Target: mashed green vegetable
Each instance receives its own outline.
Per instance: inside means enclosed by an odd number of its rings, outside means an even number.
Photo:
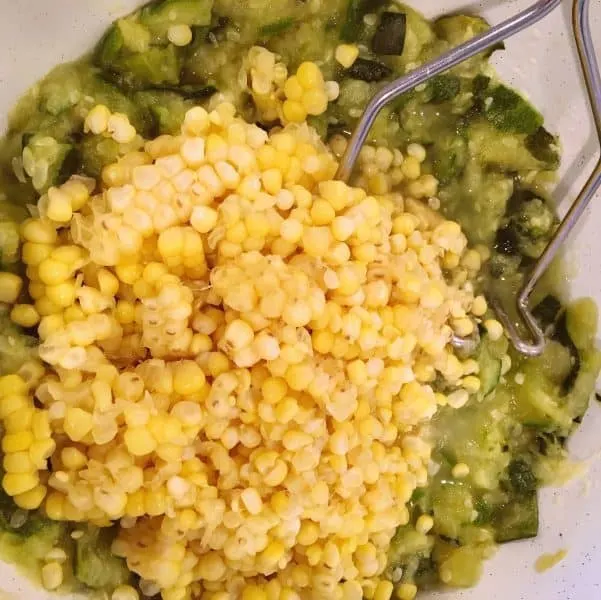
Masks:
[[[291,72],[304,60],[317,60],[326,77],[338,81],[341,95],[314,124],[325,138],[352,130],[365,104],[378,87],[489,27],[482,18],[464,15],[445,16],[431,23],[408,6],[363,0],[334,0],[320,4],[290,0],[165,0],[154,2],[115,23],[100,41],[93,53],[76,63],[59,66],[22,99],[11,116],[9,130],[0,144],[0,259],[3,270],[15,270],[18,239],[15,225],[40,194],[74,174],[98,176],[103,166],[137,147],[81,132],[85,115],[94,104],[105,104],[113,112],[125,113],[140,134],[147,137],[178,131],[186,110],[220,92],[234,101],[246,119],[257,121],[258,112],[237,77],[249,48],[258,43],[279,54]],[[597,315],[593,302],[583,301],[564,306],[560,288],[550,278],[538,292],[537,314],[549,332],[549,343],[542,357],[527,360],[509,349],[505,338],[494,341],[484,334],[476,355],[483,387],[460,412],[441,410],[431,427],[436,444],[431,482],[413,495],[411,523],[397,531],[390,557],[389,576],[396,582],[469,586],[476,584],[483,562],[497,543],[534,536],[538,530],[537,488],[550,480],[565,458],[564,442],[582,418],[601,365],[601,357],[594,344]],[[422,169],[439,179],[441,211],[460,222],[471,242],[488,248],[492,255],[481,284],[485,289],[489,275],[514,290],[527,266],[541,253],[556,224],[555,213],[545,197],[545,184],[559,164],[558,140],[543,127],[542,115],[518,94],[497,80],[485,55],[479,55],[398,99],[380,115],[370,135],[372,142],[394,148],[417,142],[426,147],[428,158]],[[9,498],[2,498],[0,525],[3,554],[11,559],[39,560],[48,543],[65,536],[67,531],[33,513],[19,529]],[[113,586],[126,580],[122,562],[107,556],[107,542],[98,543],[98,532],[88,531],[74,546],[74,575],[83,584],[93,588]],[[12,372],[33,352],[36,340],[14,327],[5,314],[0,316],[0,372]],[[360,44],[360,58],[347,70],[334,61],[335,47],[343,42]],[[170,23],[190,25],[193,41],[182,48],[168,41]],[[419,531],[419,516],[428,514],[435,520],[431,532]]]

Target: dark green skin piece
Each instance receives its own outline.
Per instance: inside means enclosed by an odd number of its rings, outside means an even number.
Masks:
[[[529,494],[535,492],[537,488],[537,479],[534,474],[531,467],[528,462],[520,458],[518,458],[511,461],[508,467],[508,479],[511,487],[517,494]]]
[[[375,54],[384,55],[393,55],[400,56],[403,52],[405,43],[406,29],[406,14],[395,12],[383,12],[380,17],[380,21],[372,39],[372,50]]]
[[[175,93],[181,96],[185,99],[195,100],[208,98],[218,91],[216,87],[209,85],[201,85],[187,84],[185,85],[173,86],[167,85],[157,86],[153,86],[146,88],[146,91],[165,91]]]
[[[264,26],[259,29],[259,36],[262,38],[267,38],[272,36],[277,35],[289,29],[295,25],[296,21],[291,17],[287,17]]]
[[[345,70],[345,75],[353,79],[358,79],[367,82],[378,82],[390,76],[392,72],[390,68],[376,61],[361,58],[357,58],[351,67]]]
[[[533,308],[532,313],[535,318],[543,330],[545,330],[555,323],[562,309],[562,306],[559,300],[554,296],[550,294],[546,296]]]
[[[514,91],[502,85],[499,85],[489,92],[488,96],[492,99],[485,109],[485,117],[493,126],[501,131],[513,133],[531,134],[535,132],[542,126],[543,118],[541,114],[527,101]]]
[[[555,340],[567,348],[572,359],[572,366],[569,373],[562,383],[561,390],[563,395],[567,394],[572,389],[580,371],[581,363],[581,358],[578,349],[569,335],[567,328],[567,317],[565,311],[559,319],[552,337]]]
[[[557,138],[550,133],[542,126],[537,130],[526,138],[525,143],[526,147],[534,157],[547,165],[547,168],[554,169],[559,166],[560,159]]]
[[[440,75],[431,79],[428,83],[428,91],[431,97],[430,102],[438,104],[451,100],[456,97],[460,90],[461,85],[459,78],[451,75]]]

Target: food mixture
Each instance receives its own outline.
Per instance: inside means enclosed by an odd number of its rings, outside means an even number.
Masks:
[[[485,298],[492,288],[510,298],[558,225],[548,193],[559,164],[559,140],[544,128],[541,113],[499,80],[483,53],[397,99],[379,115],[350,184],[335,180],[338,161],[367,101],[380,86],[488,28],[476,15],[447,15],[430,22],[405,4],[364,0],[161,0],[115,22],[89,57],[57,67],[18,102],[0,146],[0,410],[3,462],[0,531],[0,554],[38,575],[46,589],[96,592],[116,600],[162,595],[163,600],[362,600],[410,600],[429,586],[472,587],[498,544],[538,534],[537,488],[569,471],[564,442],[584,415],[601,363],[595,344],[597,309],[590,299],[566,303],[564,277],[557,265],[535,293],[535,312],[549,337],[543,356],[526,359],[512,349]],[[473,351],[454,349],[452,336],[475,340]]]

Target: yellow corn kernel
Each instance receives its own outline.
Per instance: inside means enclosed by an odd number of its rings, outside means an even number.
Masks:
[[[417,585],[410,583],[401,583],[396,590],[396,596],[398,600],[414,600],[417,594]]]
[[[66,281],[57,285],[49,285],[46,289],[46,296],[50,302],[54,305],[61,308],[68,308],[74,304],[76,295],[76,287],[74,281]]]
[[[286,121],[294,123],[301,123],[305,121],[307,116],[306,110],[301,102],[296,100],[286,100],[283,104],[282,108],[284,117]]]
[[[46,497],[44,507],[46,515],[52,520],[61,521],[59,520],[64,520],[64,511],[65,497],[61,493],[52,491]]]
[[[430,515],[423,514],[418,517],[415,527],[419,533],[426,534],[432,529],[434,525],[434,521]]]
[[[21,252],[22,259],[25,264],[31,266],[37,266],[45,259],[49,257],[53,249],[53,245],[49,244],[43,244],[31,242],[25,242],[22,247]]]
[[[177,25],[172,25],[168,28],[167,35],[168,40],[173,44],[180,47],[186,46],[190,44],[193,38],[192,30],[188,25],[184,24],[179,24]]]
[[[302,104],[307,113],[315,116],[323,114],[327,109],[328,103],[328,99],[327,95],[323,89],[314,89],[305,92],[302,99]]]
[[[10,317],[13,322],[22,327],[27,328],[33,327],[40,321],[40,316],[35,307],[29,304],[15,304],[10,313]]]
[[[70,197],[60,189],[52,186],[48,191],[48,203],[46,211],[47,217],[53,221],[61,223],[67,223],[72,219],[73,213]]]
[[[127,585],[118,585],[114,590],[111,596],[111,600],[139,600],[139,595],[136,589],[131,586]]]
[[[76,448],[72,447],[65,447],[61,452],[61,460],[63,464],[66,469],[75,471],[80,469],[84,467],[87,462],[87,458],[85,454]]]
[[[40,263],[39,268],[39,277],[42,282],[47,285],[55,285],[65,282],[71,275],[71,268],[65,263],[52,258],[47,258]]]
[[[354,44],[341,44],[336,47],[335,52],[335,58],[337,62],[347,69],[351,67],[359,55],[359,51],[358,47]]]
[[[37,486],[39,482],[39,477],[37,472],[32,472],[28,473],[6,473],[2,480],[2,487],[9,496],[14,496],[28,492]]]
[[[115,310],[115,316],[118,322],[123,325],[133,323],[135,319],[136,314],[136,310],[134,304],[128,301],[124,300],[118,300]]]
[[[99,104],[93,107],[86,116],[84,123],[84,132],[90,132],[96,135],[99,135],[105,132],[108,126],[108,121],[111,115],[110,110],[104,105]]]
[[[256,585],[247,585],[243,588],[241,596],[241,600],[267,600],[267,596],[265,591],[260,587]]]
[[[40,410],[36,409],[31,420],[31,430],[35,438],[39,440],[50,438],[52,433],[49,422],[48,412],[45,410]]]
[[[142,276],[144,266],[140,264],[123,264],[115,266],[115,271],[118,277],[123,283],[127,284],[132,285]]]
[[[276,167],[271,169],[265,170],[262,174],[262,182],[265,190],[269,193],[275,195],[281,190],[282,186],[282,173]]]
[[[28,450],[34,441],[33,434],[29,431],[21,431],[17,433],[5,434],[2,440],[2,450],[6,453],[13,453]]]
[[[98,281],[98,286],[100,291],[103,295],[110,296],[115,296],[119,289],[119,281],[117,277],[107,269],[105,268],[98,271],[97,275]]]
[[[287,79],[284,85],[284,92],[286,96],[289,100],[300,101],[303,95],[304,91],[302,86],[299,81],[297,76],[293,75]]]
[[[36,300],[35,304],[35,308],[42,318],[44,317],[56,314],[61,312],[61,307],[55,303],[46,296],[42,296],[40,299]]]
[[[64,576],[63,572],[63,568],[58,562],[54,561],[44,565],[41,570],[41,575],[42,583],[45,589],[50,591],[55,590],[62,585]]]
[[[484,326],[487,331],[489,338],[493,341],[499,340],[503,335],[504,332],[502,324],[498,321],[494,319],[488,319],[484,322]]]
[[[44,470],[46,467],[46,461],[54,452],[56,448],[56,442],[52,439],[47,439],[43,440],[37,440],[33,441],[29,449],[29,455],[32,461],[38,470]]]
[[[144,503],[145,497],[145,493],[143,489],[140,489],[128,495],[127,502],[125,510],[125,514],[130,517],[138,517],[143,515],[145,511]]]
[[[73,177],[61,186],[61,190],[69,196],[71,203],[72,211],[79,211],[87,202],[90,196],[90,192],[94,189],[96,182],[91,178]]]
[[[160,515],[165,513],[166,505],[166,496],[165,492],[162,488],[156,489],[158,490],[147,491],[145,498],[145,510],[149,515],[154,516]]]
[[[14,413],[21,413],[32,405],[31,400],[23,394],[15,393],[1,397],[0,404],[0,418],[5,419],[10,415]],[[18,392],[23,387],[19,386],[15,386],[15,390]]]
[[[65,326],[65,322],[62,315],[58,314],[50,314],[42,317],[39,324],[38,329],[38,333],[41,339],[44,340],[54,333],[63,330]]]
[[[380,580],[377,585],[374,594],[374,600],[389,600],[392,595],[394,587],[391,581],[384,580]]]
[[[40,244],[54,244],[57,240],[57,232],[53,225],[48,221],[44,221],[37,219],[27,219],[21,226],[21,235],[25,241]]]
[[[90,413],[80,408],[74,407],[68,407],[65,415],[64,424],[64,430],[71,440],[76,441],[80,441],[92,430],[93,422],[93,417]]]
[[[31,430],[31,426],[35,408],[30,401],[26,407],[11,413],[5,417],[3,425],[6,432],[13,433],[22,431]]]
[[[3,465],[5,473],[28,473],[36,470],[35,466],[29,456],[29,452],[25,451],[19,451],[21,452],[6,453],[3,459]]]
[[[457,463],[452,470],[452,476],[458,479],[462,479],[468,476],[470,472],[469,466],[465,463]]]
[[[0,301],[9,304],[14,304],[17,300],[21,292],[23,284],[23,280],[16,274],[5,272],[0,272]]]
[[[144,427],[134,427],[127,430],[124,435],[124,440],[128,450],[133,456],[144,456],[154,451],[157,446],[157,442],[148,429]]]
[[[205,374],[196,362],[187,360],[172,364],[173,380],[173,388],[175,393],[182,395],[192,395],[200,392],[203,388],[206,381]]]
[[[298,81],[305,90],[309,90],[314,88],[318,88],[324,84],[323,76],[318,66],[313,62],[306,61],[299,66],[296,75]]]
[[[34,510],[40,507],[47,493],[47,488],[42,485],[38,485],[30,490],[21,494],[15,495],[14,500],[16,505],[25,510]]]

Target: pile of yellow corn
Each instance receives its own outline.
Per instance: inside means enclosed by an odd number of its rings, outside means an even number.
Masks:
[[[430,447],[420,430],[442,404],[460,407],[479,386],[473,360],[460,361],[448,343],[454,331],[468,333],[487,306],[465,279],[466,240],[458,226],[397,192],[373,195],[335,180],[336,158],[307,124],[291,124],[269,134],[237,117],[233,105],[224,102],[210,112],[198,107],[188,111],[179,136],[162,136],[105,168],[99,183],[77,177],[39,199],[39,216],[22,224],[22,251],[32,303],[13,307],[13,320],[27,327],[38,325],[41,365],[29,365],[19,374],[0,378],[0,414],[4,429],[4,488],[23,509],[41,508],[53,520],[88,521],[103,527],[119,520],[121,529],[113,548],[143,580],[156,583],[164,599],[257,600],[313,598],[389,600],[394,585],[381,578],[395,528],[408,522],[407,503],[416,487],[426,485]],[[399,167],[398,179],[436,186],[420,178],[420,156],[374,151],[382,173]],[[109,126],[110,112],[95,109],[86,127],[112,135],[124,124]],[[0,279],[2,299],[16,302],[22,284],[19,279]],[[434,392],[431,383],[441,376],[453,390],[447,395]],[[305,70],[314,74],[315,66],[299,69],[296,83],[302,86]],[[415,594],[414,585],[403,584],[404,599]]]

